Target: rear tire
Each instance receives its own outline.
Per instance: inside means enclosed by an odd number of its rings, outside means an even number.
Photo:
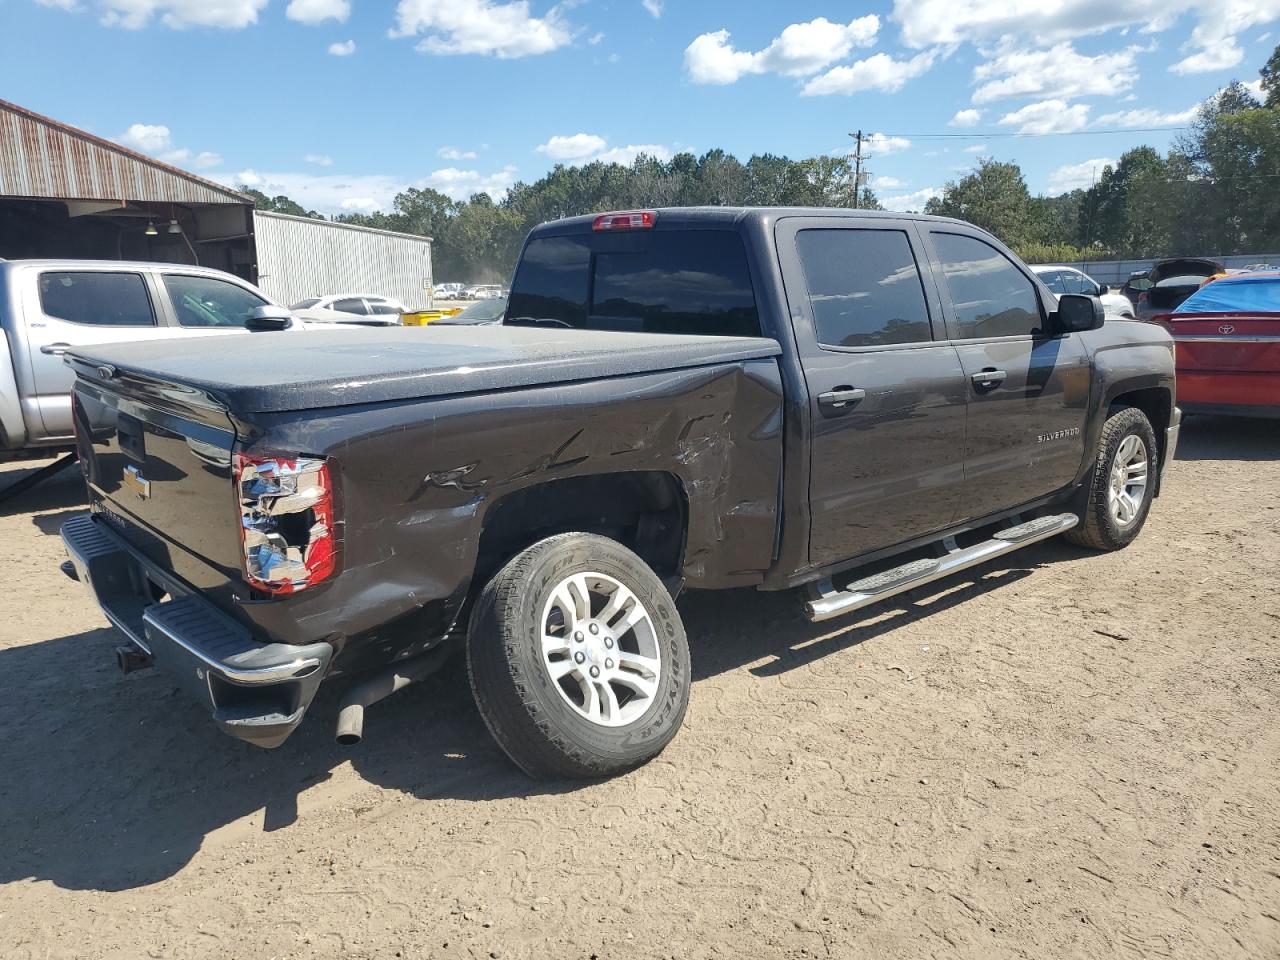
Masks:
[[[472,614],[467,639],[467,661],[475,700],[489,731],[513,762],[536,779],[605,777],[627,771],[655,757],[680,730],[691,686],[689,655],[684,629],[672,598],[660,579],[638,556],[615,541],[593,534],[569,533],[547,538],[519,553],[498,572],[480,594]]]
[[[1155,490],[1158,466],[1158,449],[1154,431],[1145,414],[1137,408],[1125,407],[1115,411],[1108,417],[1099,440],[1097,456],[1080,519],[1081,523],[1065,534],[1066,539],[1078,545],[1104,551],[1121,549],[1136,539],[1145,523]]]

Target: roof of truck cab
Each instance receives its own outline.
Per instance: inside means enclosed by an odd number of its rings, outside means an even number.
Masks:
[[[655,228],[675,228],[691,226],[717,226],[730,227],[753,220],[774,220],[792,217],[825,217],[855,219],[922,221],[968,226],[973,226],[958,219],[921,214],[859,209],[811,207],[753,207],[702,206],[686,207],[635,208],[635,212],[642,210],[651,211],[656,214]],[[604,211],[546,222],[534,228],[533,233],[590,230],[594,220],[602,214],[631,211]]]

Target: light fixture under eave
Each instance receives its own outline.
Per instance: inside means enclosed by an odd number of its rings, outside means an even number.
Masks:
[[[170,234],[180,234],[182,230],[177,220],[171,218],[167,231]]]
[[[149,222],[147,227],[144,232],[146,236],[154,236],[158,235],[158,231],[153,222]]]

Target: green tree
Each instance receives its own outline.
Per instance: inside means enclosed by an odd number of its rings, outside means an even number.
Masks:
[[[962,219],[989,231],[1011,247],[1037,241],[1030,196],[1020,167],[1015,163],[997,161],[991,158],[981,158],[977,169],[959,180],[948,182],[939,197],[931,198],[925,205],[925,213]]]
[[[256,189],[242,184],[235,187],[237,191],[252,198],[255,209],[317,219],[325,219],[323,215],[315,211],[310,211],[288,197],[283,195],[271,197]]]
[[[1264,107],[1273,108],[1280,107],[1280,44],[1274,50],[1267,62],[1260,70],[1262,88],[1265,95]]]

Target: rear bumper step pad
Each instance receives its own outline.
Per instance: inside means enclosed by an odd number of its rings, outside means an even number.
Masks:
[[[219,727],[231,736],[265,747],[279,746],[300,723],[327,669],[334,648],[324,641],[304,646],[259,642],[242,626],[203,597],[158,568],[115,533],[88,515],[69,519],[60,529],[76,578],[90,589],[108,619],[194,699],[208,706]],[[161,602],[155,602],[151,584],[161,585],[169,597]]]
[[[1041,517],[1003,529],[987,540],[969,547],[949,550],[943,558],[917,560],[852,583],[843,589],[836,589],[829,577],[810,585],[804,612],[810,621],[819,622],[852,612],[895,595],[963,570],[1064,532],[1076,526],[1079,521],[1076,515],[1068,513]]]

